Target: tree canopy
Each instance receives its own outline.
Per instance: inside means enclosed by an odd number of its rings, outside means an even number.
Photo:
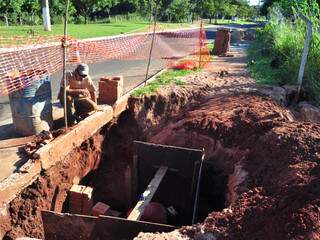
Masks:
[[[208,18],[227,17],[247,17],[251,15],[252,10],[247,1],[248,0],[70,0],[70,20],[76,23],[85,23],[90,20],[105,19],[113,15],[119,14],[123,15],[130,14],[136,14],[136,15],[149,18],[157,6],[157,18],[163,21],[171,21],[176,22],[187,21],[196,17]],[[0,8],[2,17],[7,17],[11,24],[28,24],[33,21],[36,25],[41,19],[41,0],[0,0]],[[49,0],[50,12],[53,23],[57,23],[62,22],[66,0]]]

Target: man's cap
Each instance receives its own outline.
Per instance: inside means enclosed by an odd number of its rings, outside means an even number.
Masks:
[[[89,75],[89,66],[86,64],[79,64],[76,69],[76,71],[80,74],[78,75],[85,76]]]

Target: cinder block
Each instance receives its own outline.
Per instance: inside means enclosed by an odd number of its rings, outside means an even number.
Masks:
[[[91,215],[96,216],[103,215],[107,215],[108,211],[110,210],[110,206],[101,202],[98,202],[92,209]]]

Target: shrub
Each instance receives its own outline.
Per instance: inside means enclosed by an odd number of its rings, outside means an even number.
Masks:
[[[259,82],[271,84],[296,84],[306,37],[306,23],[298,17],[288,18],[284,18],[281,13],[279,8],[277,7],[272,9],[271,19],[265,27],[257,32],[257,40],[252,46],[249,51],[249,56],[255,60],[255,64],[251,65],[250,70],[253,76],[257,78]],[[311,43],[303,81],[304,86],[312,100],[314,100],[320,105],[320,99],[319,95],[320,91],[320,33],[314,31]],[[316,28],[318,24],[318,19],[312,19],[314,24]]]

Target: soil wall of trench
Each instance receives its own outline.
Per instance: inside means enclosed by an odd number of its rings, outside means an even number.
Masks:
[[[47,210],[59,212],[66,212],[68,209],[68,192],[73,184],[82,184],[94,187],[94,202],[100,201],[109,203],[115,209],[122,211],[126,211],[132,206],[128,201],[128,196],[126,192],[118,189],[125,189],[125,173],[132,160],[132,146],[133,140],[146,140],[147,132],[160,125],[165,122],[173,114],[177,113],[189,102],[191,98],[198,95],[191,92],[186,92],[179,95],[172,93],[169,98],[159,95],[154,95],[147,97],[129,100],[129,109],[122,113],[118,118],[107,124],[97,133],[82,144],[79,148],[75,148],[64,160],[48,170],[41,172],[41,174],[31,185],[26,188],[13,200],[7,205],[7,210],[2,213],[0,217],[0,230],[2,239],[15,239],[18,237],[32,237],[42,239],[44,238],[44,232],[41,217],[41,210]]]
[[[14,239],[18,236],[43,237],[40,212],[42,209],[60,212],[67,208],[66,203],[67,193],[73,183],[81,183],[94,187],[94,200],[108,203],[116,210],[125,211],[131,207],[128,194],[118,189],[126,189],[125,172],[131,164],[133,140],[201,149],[205,150],[208,167],[205,171],[207,178],[210,174],[224,177],[208,180],[207,189],[222,189],[209,191],[213,198],[221,198],[216,208],[212,208],[209,215],[200,223],[166,234],[139,234],[138,239],[316,239],[320,239],[320,191],[320,154],[320,125],[296,121],[290,112],[268,97],[256,91],[218,93],[206,84],[200,87],[189,87],[162,89],[158,93],[139,98],[129,98],[128,109],[106,126],[102,130],[71,153],[65,160],[41,175],[38,179],[11,202],[6,217],[1,220],[1,227],[6,230],[5,239]]]

